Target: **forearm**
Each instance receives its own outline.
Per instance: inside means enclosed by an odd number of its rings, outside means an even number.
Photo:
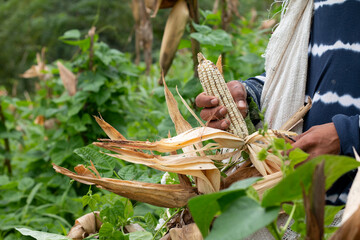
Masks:
[[[353,147],[359,154],[360,152],[360,140],[359,115],[352,116],[348,116],[341,114],[336,114],[332,119],[332,120],[334,124],[340,140],[341,153],[341,155],[354,156]]]

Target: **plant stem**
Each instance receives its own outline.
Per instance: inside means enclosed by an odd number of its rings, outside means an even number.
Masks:
[[[199,18],[198,1],[196,0],[186,0],[189,8],[190,17],[193,22],[197,24],[199,24]],[[191,39],[192,55],[193,61],[194,73],[194,77],[198,77],[197,68],[198,62],[197,57],[197,53],[200,52],[200,45],[198,41],[192,38]],[[196,32],[196,31],[192,24],[190,24],[190,32],[192,33]]]
[[[273,236],[276,240],[282,240],[282,238],[277,227],[276,222],[277,221],[273,221],[269,227],[271,230],[271,232]]]
[[[9,139],[8,138],[4,138],[5,150],[8,154],[5,154],[4,167],[6,167],[8,169],[8,173],[11,178],[12,175],[12,171],[10,155],[11,154],[10,147]],[[5,116],[4,116],[1,104],[0,105],[0,120],[5,126]]]
[[[291,212],[284,226],[282,227],[281,228],[281,235],[283,235],[287,229],[293,217],[297,205],[295,203],[292,208]]]
[[[155,238],[158,234],[171,219],[179,212],[181,212],[179,211],[183,208],[178,208],[177,211],[172,214],[162,225],[157,231],[154,235],[152,239],[153,240],[155,240]]]

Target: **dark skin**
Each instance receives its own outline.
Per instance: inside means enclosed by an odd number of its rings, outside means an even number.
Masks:
[[[340,140],[333,122],[320,125],[314,126],[307,131],[295,137],[296,142],[291,145],[295,148],[299,148],[311,155],[308,158],[310,159],[323,154],[340,154]],[[217,98],[213,96],[208,96],[204,93],[200,93],[196,98],[195,102],[197,106],[203,108],[200,114],[201,118],[206,121],[209,121],[208,126],[219,129],[226,130],[229,126],[230,122],[224,118],[227,113],[227,108],[218,106],[219,102]],[[238,108],[244,117],[246,117],[248,111],[248,107],[246,101],[247,94],[244,85],[238,81],[232,81],[227,84]]]

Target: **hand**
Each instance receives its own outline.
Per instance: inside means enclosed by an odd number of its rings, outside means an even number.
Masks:
[[[206,121],[210,121],[208,125],[210,127],[225,130],[230,126],[229,120],[224,118],[227,113],[227,109],[223,106],[219,106],[219,100],[213,96],[209,96],[204,93],[200,93],[196,98],[195,102],[198,107],[204,108],[200,113],[201,118]],[[243,117],[246,117],[248,110],[246,99],[247,96],[245,86],[238,81],[230,81],[227,85],[235,102]]]
[[[299,148],[306,152],[310,155],[308,160],[320,155],[325,154],[340,154],[340,141],[334,123],[326,123],[328,124],[318,125],[311,128],[307,131],[295,137],[296,142],[291,145],[295,148]]]

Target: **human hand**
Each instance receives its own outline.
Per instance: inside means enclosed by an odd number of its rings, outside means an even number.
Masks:
[[[200,113],[201,118],[206,121],[210,121],[208,125],[210,127],[225,130],[231,125],[228,119],[224,119],[227,113],[227,109],[223,106],[219,106],[219,101],[216,97],[207,95],[203,92],[197,96],[195,102],[197,106],[203,108]],[[237,81],[230,81],[227,85],[235,102],[243,117],[246,117],[248,110],[246,99],[247,95],[245,87],[241,82]]]
[[[293,138],[297,141],[291,145],[295,148],[299,148],[311,155],[309,155],[308,160],[320,155],[325,154],[340,154],[340,141],[334,123],[325,124],[314,126],[307,131]]]

